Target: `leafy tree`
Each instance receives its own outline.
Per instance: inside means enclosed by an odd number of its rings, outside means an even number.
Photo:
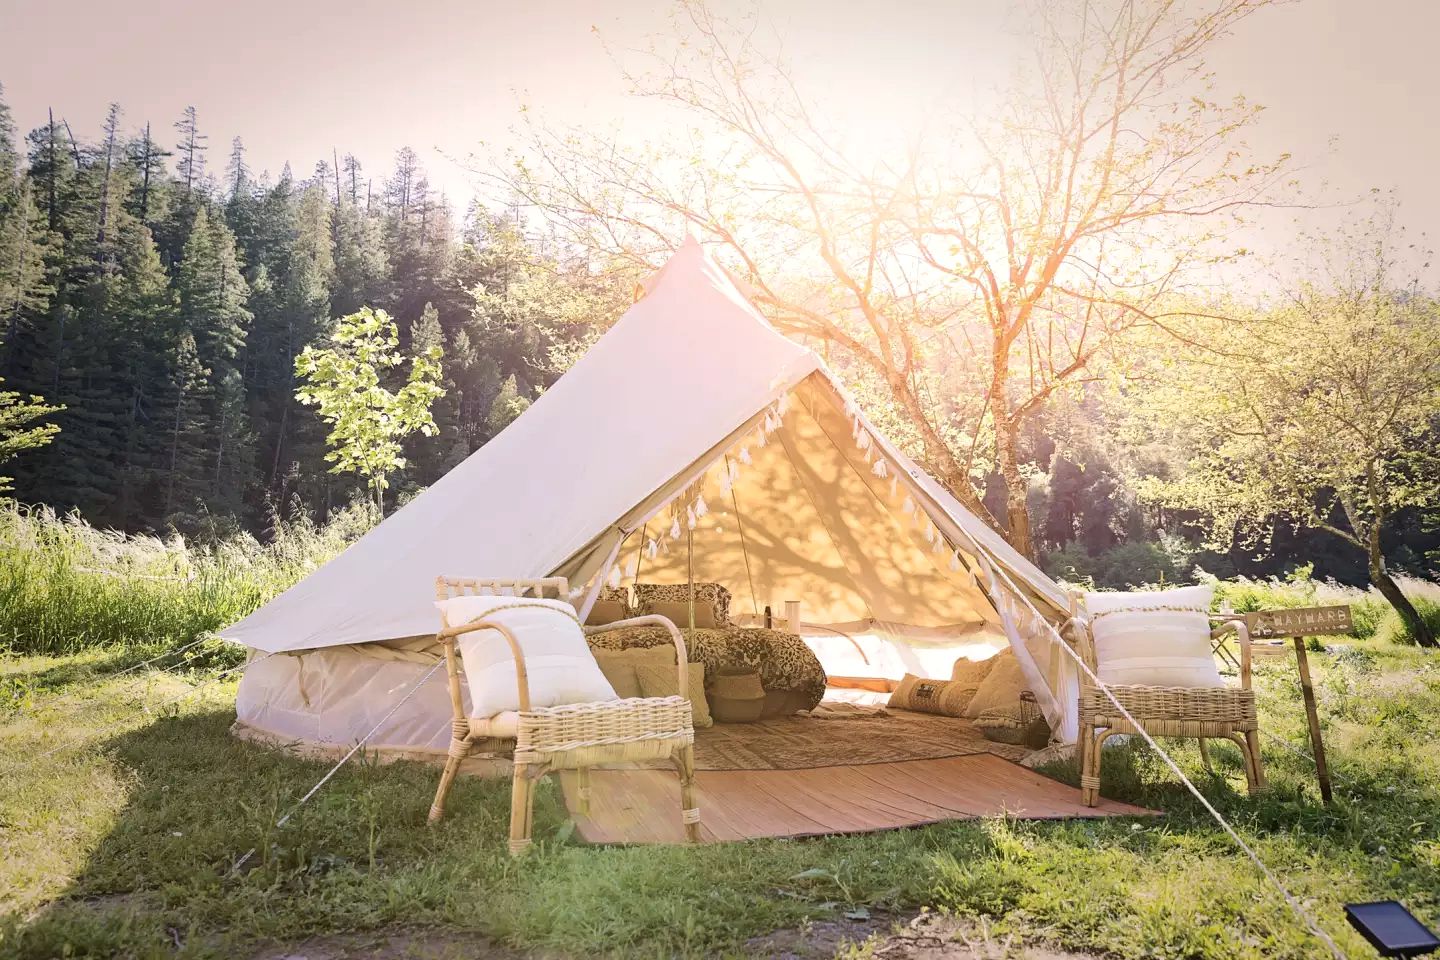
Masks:
[[[413,356],[406,383],[394,392],[383,385],[384,374],[402,364],[397,327],[386,312],[364,308],[339,320],[328,347],[307,346],[295,361],[296,374],[306,383],[295,395],[302,404],[316,406],[322,419],[330,425],[328,462],[332,463],[331,473],[352,472],[364,477],[382,514],[388,473],[405,466],[400,440],[415,432],[432,437],[436,429],[429,407],[445,392],[441,386],[440,348],[432,346],[424,354]]]
[[[1440,420],[1440,302],[1414,286],[1396,286],[1391,238],[1382,226],[1345,244],[1350,259],[1331,285],[1303,284],[1282,303],[1228,323],[1198,323],[1188,336],[1194,344],[1207,344],[1164,366],[1148,389],[1138,390],[1135,400],[1142,432],[1163,438],[1180,453],[1182,465],[1168,478],[1152,477],[1141,492],[1161,502],[1201,511],[1215,542],[1268,531],[1277,517],[1329,532],[1365,554],[1371,582],[1390,602],[1418,644],[1432,648],[1438,641],[1389,572],[1384,541],[1387,525],[1408,512],[1440,509],[1440,462],[1434,454]]]
[[[61,411],[63,407],[47,404],[42,396],[26,395],[14,391],[0,390],[0,466],[25,451],[39,448],[49,443],[51,439],[60,429],[56,424],[34,422]],[[11,478],[0,476],[0,492],[9,490]]]
[[[602,261],[648,262],[691,230],[732,259],[779,328],[818,345],[867,406],[970,509],[1006,531],[1010,542],[1027,555],[1036,553],[1028,491],[1036,466],[1023,442],[1027,427],[1054,396],[1099,377],[1096,366],[1136,328],[1166,323],[1176,290],[1202,279],[1238,212],[1283,191],[1285,160],[1256,159],[1242,141],[1258,110],[1244,99],[1214,96],[1201,64],[1213,45],[1265,4],[1251,0],[1214,0],[1193,6],[1158,0],[1101,0],[1035,5],[1033,81],[1018,80],[1001,108],[986,116],[937,117],[922,149],[877,162],[863,162],[811,103],[753,22],[729,23],[702,0],[681,0],[676,21],[683,33],[631,77],[640,93],[680,107],[701,126],[681,163],[670,159],[683,143],[618,150],[609,137],[534,127],[522,160],[494,174],[500,186],[548,216],[546,224]],[[1004,495],[992,512],[983,494],[993,475]]]

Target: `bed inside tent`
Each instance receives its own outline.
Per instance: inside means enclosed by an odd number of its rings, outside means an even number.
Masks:
[[[1077,689],[1074,670],[1055,629],[1068,612],[1066,594],[912,462],[864,417],[815,355],[776,333],[707,255],[687,244],[637,305],[561,380],[501,435],[310,578],[223,634],[256,652],[237,693],[237,735],[319,755],[340,755],[368,733],[365,748],[380,759],[444,760],[450,736],[450,710],[442,674],[413,690],[437,659],[429,584],[436,576],[567,577],[579,616],[593,615],[602,593],[662,588],[689,601],[673,620],[693,638],[695,584],[719,584],[730,594],[729,622],[755,645],[768,636],[796,635],[824,673],[824,700],[800,712],[696,729],[696,762],[706,836],[715,840],[853,832],[976,816],[1076,817],[1139,813],[1124,804],[1081,805],[1079,791],[1019,765],[1038,745],[995,741],[965,717],[882,706],[902,676],[948,680],[957,661],[1011,655],[1023,676],[1026,696],[1054,744],[1074,742]],[[596,802],[575,820],[580,837],[595,842],[664,842],[680,839],[671,811],[678,784],[664,771],[616,770],[594,773]],[[558,431],[566,425],[570,471],[557,477],[554,462],[529,475],[506,469]],[[591,411],[595,381],[611,390],[611,409],[636,409],[616,436]],[[500,755],[468,760],[470,773],[504,775],[509,765]],[[629,338],[670,359],[664,370],[637,361]],[[472,521],[487,539],[488,553],[460,529]],[[457,503],[490,505],[484,518],[454,511]],[[688,331],[673,322],[679,306],[687,311]],[[731,354],[714,360],[717,342]],[[763,631],[768,608],[775,630]]]

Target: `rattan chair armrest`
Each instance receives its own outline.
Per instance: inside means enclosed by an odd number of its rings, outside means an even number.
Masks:
[[[688,654],[683,636],[675,624],[668,618],[655,614],[647,614],[641,616],[615,621],[611,623],[584,627],[585,635],[590,636],[623,628],[648,625],[662,627],[669,632],[677,653],[678,689],[680,696],[688,698]]]
[[[1242,689],[1250,689],[1252,678],[1252,643],[1245,620],[1238,618],[1231,618],[1223,621],[1212,629],[1210,635],[1212,640],[1218,640],[1228,635],[1235,635],[1240,651],[1240,676]]]
[[[510,648],[515,665],[519,710],[524,711],[530,710],[531,702],[528,684],[528,674],[523,653],[517,639],[509,629],[497,622],[478,620],[452,627],[442,618],[443,628],[437,635],[437,640],[446,647],[447,663],[452,669],[456,662],[455,652],[456,640],[461,635],[480,630],[494,630],[502,635]],[[464,711],[457,707],[457,716]]]

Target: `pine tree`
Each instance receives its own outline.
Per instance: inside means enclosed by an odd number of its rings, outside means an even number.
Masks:
[[[176,312],[169,279],[148,229],[133,218],[128,218],[119,238],[119,278],[111,302],[118,321],[118,338],[112,357],[124,406],[118,462],[120,486],[111,521],[116,527],[157,526],[164,520],[157,493],[164,474],[165,431],[162,413],[166,400],[163,390],[170,374],[167,358],[175,352]]]
[[[4,209],[4,204],[11,190],[18,185],[20,172],[20,159],[16,145],[17,132],[10,109],[4,98],[4,85],[0,82],[0,210]]]
[[[129,150],[130,160],[137,173],[138,186],[134,194],[132,211],[141,224],[150,227],[166,214],[164,199],[165,159],[172,154],[162,149],[152,138],[150,125],[147,121],[142,136],[132,143]]]
[[[178,173],[183,183],[185,200],[189,202],[204,172],[204,156],[209,147],[205,144],[209,137],[199,132],[196,110],[194,106],[187,106],[181,119],[173,123],[179,137],[176,147],[178,158]]]
[[[17,350],[22,342],[33,342],[33,327],[46,313],[54,290],[49,281],[47,266],[47,239],[43,217],[32,202],[32,186],[28,180],[18,186],[14,199],[0,215],[0,306],[4,319],[4,348],[3,371],[6,376],[13,375],[16,369]]]
[[[38,319],[46,313],[53,290],[46,269],[48,238],[44,222],[34,204],[32,181],[22,173],[20,156],[16,144],[16,130],[0,85],[0,328],[3,332],[0,359],[0,373],[7,377],[15,376],[17,351],[24,348]]]
[[[251,187],[251,174],[245,159],[245,150],[242,138],[237,136],[232,139],[231,155],[226,170],[226,195],[232,199],[243,192],[248,194]]]
[[[176,283],[182,322],[194,336],[200,362],[218,378],[238,368],[251,317],[245,307],[248,287],[239,267],[239,259],[233,235],[221,219],[214,218],[203,205],[198,210],[185,248]]]
[[[36,185],[36,201],[45,214],[47,229],[53,233],[60,233],[64,226],[63,212],[70,201],[77,165],[71,160],[72,146],[62,124],[56,124],[52,108],[46,125],[31,132],[26,138],[30,145],[28,178]]]
[[[267,397],[261,405],[265,412],[263,443],[271,492],[277,494],[283,466],[299,461],[303,472],[320,473],[324,454],[321,432],[295,414],[294,359],[306,345],[326,334],[331,322],[330,290],[335,278],[332,251],[331,206],[321,183],[314,183],[303,191],[295,210],[293,238],[284,267],[277,312],[265,329],[264,363],[258,364],[252,387],[263,385]]]
[[[117,201],[123,192],[112,189],[113,182],[118,177],[117,168],[120,160],[119,127],[121,109],[118,103],[111,103],[103,129],[103,141],[99,152],[100,182],[97,203],[97,225],[95,245],[96,261],[103,272],[114,267],[115,251],[111,248],[107,232],[111,227],[116,214],[111,208],[121,206]]]
[[[345,201],[335,213],[335,280],[333,296],[333,310],[338,314],[349,314],[367,303],[390,303],[389,264],[381,223],[357,204]]]
[[[430,438],[411,438],[406,444],[406,481],[426,487],[440,478],[453,464],[455,441],[459,436],[459,398],[454,384],[447,375],[442,377],[441,385],[445,392],[433,404],[432,413],[437,435],[442,438],[440,443]],[[420,317],[409,327],[409,351],[416,356],[433,356],[445,366],[445,342],[438,311],[433,303],[426,303]]]
[[[207,397],[206,385],[209,372],[199,362],[195,338],[186,331],[179,336],[169,364],[168,393],[168,448],[164,468],[165,478],[161,512],[165,522],[185,524],[185,517],[179,511],[190,513],[203,495],[204,488],[207,421],[200,410]]]
[[[243,396],[242,355],[252,318],[245,305],[249,287],[242,275],[234,238],[221,219],[212,217],[203,205],[197,211],[177,277],[180,324],[193,339],[197,363],[209,373],[202,392],[190,385],[189,399],[198,399],[192,417],[207,433],[200,446],[205,450],[206,474],[212,482],[200,486],[200,496],[238,512],[253,486],[253,456],[237,457],[234,448],[250,435],[248,416],[239,398]],[[187,504],[168,497],[171,512]]]

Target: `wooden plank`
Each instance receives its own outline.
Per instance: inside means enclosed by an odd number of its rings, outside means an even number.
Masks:
[[[1252,639],[1351,634],[1354,628],[1351,607],[1347,605],[1327,605],[1298,608],[1253,611],[1242,615]]]

